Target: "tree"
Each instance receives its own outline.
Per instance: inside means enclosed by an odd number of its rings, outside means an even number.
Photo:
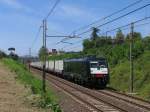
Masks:
[[[111,37],[101,36],[99,37],[95,40],[95,47],[97,48],[106,46],[111,44]]]
[[[144,44],[144,48],[147,50],[150,50],[150,36],[146,36],[143,40]]]
[[[93,41],[97,39],[99,37],[97,33],[99,32],[99,29],[94,27],[92,29],[91,40]]]
[[[11,47],[13,48],[8,48],[8,51],[12,51],[11,52],[16,50],[14,49],[16,48]]]
[[[19,58],[20,57],[16,54],[12,52],[9,54],[9,57],[13,59],[14,60],[18,60]]]
[[[19,56],[16,54],[15,53],[15,48],[13,47],[9,48],[8,47],[8,51],[10,51],[9,57],[15,60],[18,60]]]
[[[110,36],[106,36],[106,44],[108,45],[112,45],[112,37]]]
[[[121,29],[120,28],[117,32],[116,37],[116,42],[117,44],[121,44],[124,43],[124,36],[125,38],[124,34],[123,34]]]
[[[85,39],[83,42],[83,46],[84,50],[86,50],[94,47],[94,42],[88,39]]]
[[[0,59],[4,57],[7,57],[6,53],[2,51],[0,51]]]
[[[39,57],[41,61],[44,61],[46,55],[47,57],[48,53],[48,49],[42,46],[39,51]]]
[[[142,39],[141,33],[137,32],[134,32],[133,34],[133,38],[134,42],[139,40],[143,40]],[[130,40],[131,36],[131,34],[127,34],[126,40]]]
[[[137,40],[134,44],[133,51],[133,57],[135,58],[139,58],[137,57],[141,55],[142,53],[143,55],[144,49],[144,45],[142,41],[140,39],[138,42]]]

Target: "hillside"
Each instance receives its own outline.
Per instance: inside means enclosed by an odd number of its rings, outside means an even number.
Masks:
[[[135,60],[134,61],[134,92],[137,92],[137,96],[138,94],[139,96],[144,98],[150,100],[150,69],[149,70],[150,66],[150,51],[145,51],[140,57]],[[110,72],[111,77],[110,80],[111,78],[110,86],[118,90],[127,92],[129,91],[129,87],[130,81],[129,83],[130,75],[130,68],[129,61],[125,61],[123,62],[118,64],[113,68],[111,70],[111,74]]]

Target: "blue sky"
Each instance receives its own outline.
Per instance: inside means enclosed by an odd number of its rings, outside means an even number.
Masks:
[[[5,50],[3,51],[9,52],[6,50],[10,47],[16,47],[16,52],[20,55],[27,55],[36,35],[38,29],[42,22],[42,20],[47,14],[56,1],[57,0],[0,0],[0,40],[1,38],[0,45],[0,49]],[[69,35],[73,31],[83,26],[92,22],[93,21],[106,16],[136,1],[137,0],[73,0],[61,0],[54,12],[48,19],[48,35]],[[101,28],[101,32],[126,24],[150,15],[149,11],[150,7],[144,9],[111,24]],[[73,50],[77,51],[82,49],[82,43],[81,39],[74,39],[69,42],[75,43],[79,42],[75,45],[70,46],[66,44],[62,44],[56,45],[56,43],[61,40],[57,38],[51,38],[53,39],[48,38],[47,43],[49,49],[55,48],[60,49],[69,50]],[[150,3],[150,0],[144,0],[141,3],[125,11],[118,14],[113,17],[101,22],[100,24],[110,20],[137,8],[145,4]],[[35,55],[37,54],[39,49],[42,45],[42,37],[41,33],[38,38],[36,42],[32,47],[32,54]],[[149,30],[150,25],[147,25],[141,28],[136,28],[137,31],[141,31],[143,35],[150,35],[150,28]],[[90,33],[82,36],[83,37],[89,37]],[[113,32],[108,35],[115,35],[115,32]],[[127,33],[130,31],[126,31],[123,33]]]

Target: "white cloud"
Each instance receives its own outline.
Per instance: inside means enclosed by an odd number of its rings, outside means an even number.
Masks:
[[[79,16],[81,20],[81,18],[85,19],[85,18],[89,19],[93,18],[91,19],[95,18],[94,14],[93,14],[87,10],[85,9],[80,8],[82,7],[71,5],[65,5],[61,6],[61,15],[68,17],[72,17],[70,18],[74,17],[78,18]]]
[[[22,4],[21,4],[16,0],[0,0],[0,2],[6,5],[8,5],[13,8],[20,9],[23,7]]]
[[[70,16],[81,16],[86,13],[82,10],[76,7],[64,5],[64,6],[61,7],[63,12],[67,15]]]
[[[9,8],[12,8],[16,10],[30,14],[38,16],[41,16],[41,13],[38,12],[27,6],[26,6],[20,2],[18,1],[20,0],[0,0],[0,4],[1,3],[5,5],[9,6]]]

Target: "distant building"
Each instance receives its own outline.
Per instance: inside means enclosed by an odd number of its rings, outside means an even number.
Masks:
[[[64,51],[57,51],[57,49],[51,49],[53,50],[49,51],[49,55],[59,55],[64,53]]]
[[[52,49],[52,54],[57,54],[57,50],[56,49]]]
[[[58,53],[56,49],[51,49],[53,50],[49,51],[49,55],[54,55]]]

